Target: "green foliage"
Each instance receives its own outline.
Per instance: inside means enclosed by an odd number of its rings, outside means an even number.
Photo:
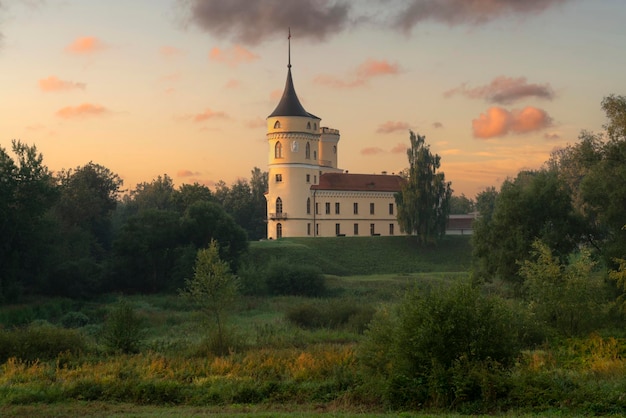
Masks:
[[[407,151],[409,163],[408,176],[400,192],[396,193],[395,198],[398,209],[397,219],[402,231],[411,234],[416,234],[420,243],[424,244],[441,238],[444,234],[449,211],[450,197],[452,193],[450,182],[446,182],[444,173],[436,171],[440,168],[440,156],[436,154],[431,154],[429,146],[425,144],[425,136],[416,135],[412,130],[410,136],[411,146]]]
[[[75,330],[60,329],[48,324],[34,324],[26,328],[11,330],[0,330],[0,361],[4,363],[8,359],[14,357],[25,361],[48,360],[56,358],[59,354],[64,353],[78,354],[87,350],[87,345],[83,336]]]
[[[220,354],[224,354],[228,352],[229,347],[223,322],[225,313],[232,308],[233,303],[237,300],[239,293],[239,284],[238,277],[232,273],[227,262],[220,259],[219,252],[219,247],[216,241],[212,240],[208,248],[199,250],[197,256],[193,278],[185,280],[185,288],[180,291],[180,295],[196,305],[206,315],[215,320],[217,327],[217,338],[213,348]]]
[[[595,329],[605,319],[603,306],[606,302],[607,290],[602,280],[597,274],[593,274],[595,264],[591,259],[589,251],[584,249],[574,256],[570,264],[562,264],[552,253],[549,247],[540,240],[533,243],[532,259],[523,262],[520,269],[520,274],[524,279],[524,285],[529,306],[539,319],[554,327],[566,335],[578,335],[585,334]]]
[[[310,265],[297,265],[285,259],[281,260],[272,260],[268,265],[265,272],[265,280],[269,293],[275,295],[293,295],[313,297],[322,296],[326,291],[325,279],[318,267]]]
[[[463,280],[447,288],[434,289],[428,294],[410,293],[400,306],[397,312],[383,311],[373,322],[359,357],[363,362],[364,370],[369,379],[383,379],[383,396],[391,406],[400,408],[415,407],[425,404],[439,406],[484,400],[496,395],[482,387],[480,381],[497,381],[500,374],[511,366],[520,348],[518,331],[513,325],[511,310],[499,299],[481,295],[480,290]]]
[[[474,232],[472,242],[476,273],[487,280],[498,279],[519,283],[521,279],[518,273],[518,263],[528,259],[533,241],[538,238],[545,242],[559,257],[565,258],[578,244],[582,229],[580,219],[574,212],[569,194],[554,171],[536,171],[520,172],[514,180],[506,180],[496,198],[492,213],[480,217],[474,224]],[[491,198],[492,192],[485,196]]]
[[[365,305],[361,303],[344,299],[327,301],[310,301],[292,307],[287,310],[286,315],[288,321],[302,328],[335,328],[337,329],[346,328],[358,333],[363,333],[374,314],[375,310],[373,307]]]
[[[449,214],[468,214],[474,211],[475,207],[475,204],[473,200],[468,198],[462,193],[461,196],[451,195],[449,204],[450,208]]]
[[[89,318],[83,312],[70,311],[65,314],[61,317],[60,322],[64,328],[79,328],[84,326],[89,323]]]
[[[106,319],[102,330],[101,337],[106,348],[112,352],[119,353],[138,353],[143,339],[144,323],[130,303],[125,300],[120,300],[109,314]]]

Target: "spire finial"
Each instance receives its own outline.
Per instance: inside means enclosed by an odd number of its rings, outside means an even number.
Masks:
[[[289,70],[291,68],[290,55],[290,38],[291,40],[290,26],[288,29],[288,66]]]

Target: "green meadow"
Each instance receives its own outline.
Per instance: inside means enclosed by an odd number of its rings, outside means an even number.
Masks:
[[[213,323],[177,294],[137,295],[109,295],[92,300],[32,299],[18,305],[4,305],[0,310],[0,416],[128,416],[145,417],[204,416],[219,413],[229,417],[252,416],[414,416],[472,414],[610,415],[626,412],[625,340],[599,331],[583,338],[560,338],[521,352],[511,371],[488,383],[494,388],[492,396],[483,396],[484,400],[456,408],[429,406],[410,411],[396,410],[385,401],[359,363],[359,351],[375,312],[392,308],[409,292],[422,291],[460,281],[468,275],[471,251],[469,237],[448,237],[434,247],[422,248],[407,237],[323,238],[252,242],[247,269],[261,269],[272,260],[319,267],[325,275],[326,293],[320,297],[255,294],[242,294],[231,308],[227,320],[228,354],[214,355],[211,338]],[[106,344],[107,319],[121,300],[132,309],[137,328],[138,350],[126,353],[113,351]],[[494,284],[488,291],[501,291]]]

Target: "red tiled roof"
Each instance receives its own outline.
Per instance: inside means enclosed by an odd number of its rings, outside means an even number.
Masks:
[[[399,176],[393,175],[358,174],[336,173],[325,173],[320,176],[319,184],[311,186],[311,190],[331,190],[354,191],[367,191],[390,192],[397,192],[401,190],[401,186],[403,179]]]

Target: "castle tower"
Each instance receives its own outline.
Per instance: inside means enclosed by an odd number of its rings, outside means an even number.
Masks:
[[[339,140],[339,130],[320,127],[321,119],[305,110],[297,97],[292,78],[290,58],[290,34],[289,36],[289,53],[287,77],[283,94],[275,110],[267,117],[268,163],[269,169],[267,201],[268,225],[267,239],[276,239],[281,237],[315,235],[313,230],[315,211],[311,190],[311,186],[318,184],[321,174],[325,172],[342,172],[337,167],[337,144]]]

